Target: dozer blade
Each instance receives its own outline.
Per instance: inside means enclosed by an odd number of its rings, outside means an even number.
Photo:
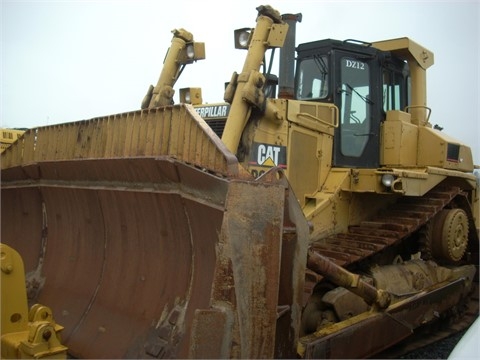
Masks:
[[[140,111],[84,121],[29,130],[17,143],[2,154],[1,223],[1,240],[17,250],[24,259],[29,300],[50,306],[57,322],[65,327],[62,336],[71,356],[82,358],[129,358],[162,357],[227,358],[294,357],[301,308],[308,227],[286,181],[276,171],[259,180],[251,178],[208,126],[188,104]]]

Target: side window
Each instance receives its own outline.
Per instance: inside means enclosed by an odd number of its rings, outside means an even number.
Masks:
[[[341,131],[340,135],[341,147],[341,153],[345,156],[360,157],[364,150],[371,134],[371,107],[373,103],[370,98],[370,72],[368,64],[362,61],[352,58],[344,57],[341,61],[341,107],[340,111],[341,115]]]
[[[400,74],[389,71],[385,71],[383,75],[383,109],[385,112],[391,110],[402,110],[402,95],[404,79]]]
[[[312,58],[307,58],[301,61],[297,73],[297,91],[296,98],[300,100],[317,99],[325,99],[328,95],[328,64],[326,56],[315,56]]]

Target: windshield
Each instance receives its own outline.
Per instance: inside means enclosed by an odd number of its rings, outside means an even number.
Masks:
[[[328,93],[328,67],[327,56],[315,56],[311,58],[307,58],[301,61],[298,68],[297,81],[297,91],[296,98],[300,100],[313,99],[323,99],[327,97]]]

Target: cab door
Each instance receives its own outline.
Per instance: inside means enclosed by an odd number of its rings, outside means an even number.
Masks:
[[[335,54],[336,76],[336,81],[334,93],[334,101],[340,110],[340,123],[335,135],[334,167],[375,168],[379,166],[379,130],[381,118],[381,95],[379,91],[378,83],[380,69],[375,57],[364,58],[337,50]]]

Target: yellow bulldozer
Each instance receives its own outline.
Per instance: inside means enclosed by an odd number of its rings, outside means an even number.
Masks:
[[[1,153],[12,144],[19,138],[22,136],[26,129],[16,129],[0,128],[0,153]]]
[[[200,88],[181,89],[179,104],[173,104],[174,86],[185,65],[205,57],[205,48],[184,29],[176,30],[157,85],[149,88],[140,110],[82,121],[29,129],[1,155],[1,242],[19,253],[25,265],[26,295],[30,304],[46,304],[63,330],[50,355],[66,350],[74,358],[355,358],[376,356],[413,335],[478,314],[479,188],[470,148],[431,125],[426,99],[426,71],[433,63],[433,53],[407,37],[375,42],[324,40],[295,45],[295,28],[302,14],[283,14],[268,6],[259,6],[255,27],[235,30],[236,47],[247,50],[243,70],[232,74],[222,103],[203,104]],[[4,341],[9,335],[2,323],[2,357],[14,356],[27,340]],[[271,74],[275,48],[280,48],[279,77]],[[2,321],[27,321],[3,312],[14,311],[2,306]],[[7,274],[2,247],[2,281]],[[32,357],[49,356],[45,343],[42,352]]]

